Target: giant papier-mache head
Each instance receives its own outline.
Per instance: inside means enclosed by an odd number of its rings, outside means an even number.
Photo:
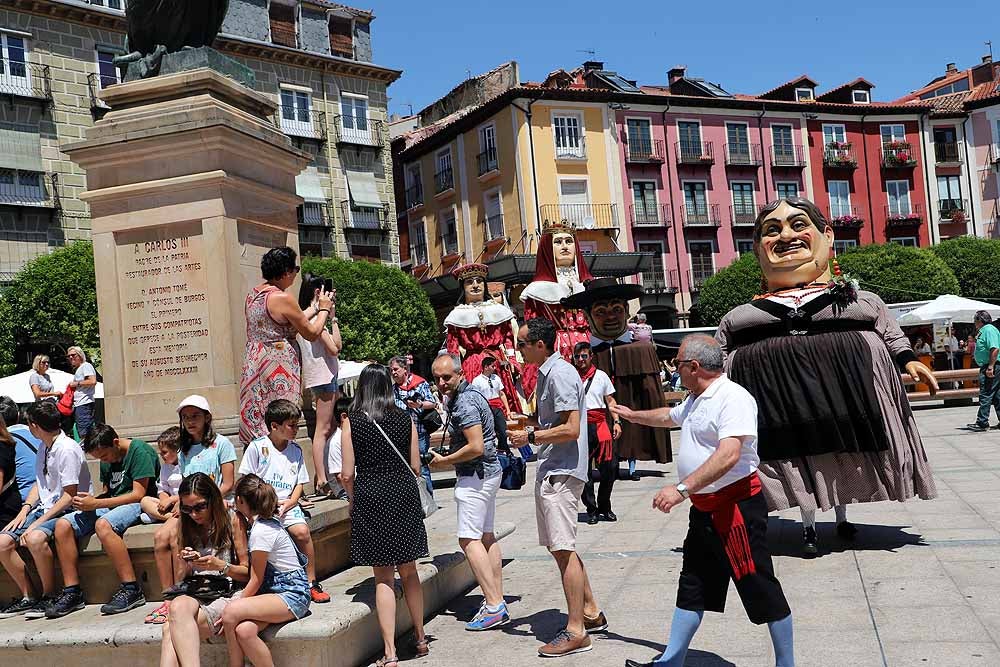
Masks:
[[[612,341],[621,336],[626,331],[629,317],[629,301],[642,295],[643,291],[642,286],[631,284],[621,284],[614,278],[596,278],[587,282],[583,291],[565,298],[561,302],[564,307],[582,309],[586,313],[594,336],[606,341]]]
[[[565,268],[573,266],[576,256],[576,248],[575,227],[566,220],[552,222],[546,221],[543,227],[543,235],[551,235],[554,264],[558,268]]]
[[[756,220],[754,228],[754,252],[757,257],[769,290],[773,291],[830,280],[830,265],[834,238],[833,229],[823,214],[813,202],[799,197],[787,197],[770,203],[762,209]]]
[[[463,292],[462,301],[467,304],[480,303],[487,299],[487,285],[486,280],[488,273],[488,266],[480,263],[458,265],[452,272],[452,276],[462,285]]]

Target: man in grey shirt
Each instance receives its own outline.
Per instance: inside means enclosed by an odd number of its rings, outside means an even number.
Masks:
[[[588,450],[587,431],[580,426],[585,410],[585,393],[578,372],[554,350],[556,330],[552,322],[542,317],[528,321],[519,331],[517,345],[525,362],[539,365],[536,393],[537,426],[508,433],[513,445],[535,444],[540,445],[535,490],[536,518],[540,544],[550,550],[560,570],[568,608],[567,626],[550,642],[539,649],[539,656],[558,657],[591,650],[592,644],[589,634],[607,629],[607,620],[597,604],[583,564],[576,551],[576,536],[579,504],[588,473]]]

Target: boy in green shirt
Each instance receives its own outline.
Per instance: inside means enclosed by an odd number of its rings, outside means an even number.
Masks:
[[[100,476],[105,490],[99,497],[79,493],[73,500],[74,512],[63,517],[56,523],[55,540],[63,575],[64,590],[46,612],[46,618],[58,618],[84,607],[84,597],[79,585],[78,558],[78,540],[96,533],[121,582],[121,586],[109,602],[101,607],[102,614],[118,614],[145,604],[145,598],[139,585],[122,535],[130,527],[139,523],[141,512],[140,502],[146,495],[155,495],[159,469],[159,460],[153,448],[141,440],[120,437],[112,427],[102,424],[93,426],[82,444],[84,452],[101,461]]]

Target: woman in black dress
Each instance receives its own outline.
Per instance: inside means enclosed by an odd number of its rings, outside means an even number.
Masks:
[[[396,667],[395,626],[396,606],[393,571],[398,570],[407,604],[413,621],[417,656],[427,655],[428,648],[423,625],[423,595],[414,560],[429,555],[417,479],[420,469],[418,441],[414,423],[407,413],[395,405],[390,372],[387,367],[372,363],[362,371],[348,418],[342,423],[342,482],[350,498],[352,519],[350,553],[354,564],[372,566],[376,582],[376,609],[384,641],[384,657],[375,663],[377,667]],[[410,464],[405,466],[400,454]]]

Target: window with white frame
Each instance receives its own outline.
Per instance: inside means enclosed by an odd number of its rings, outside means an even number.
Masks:
[[[832,180],[827,183],[830,202],[830,214],[831,218],[839,218],[853,215],[850,196],[850,185],[848,181],[834,181]]]
[[[588,180],[584,179],[561,179],[559,183],[559,218],[570,222],[579,229],[594,225],[593,211],[590,205]]]
[[[710,277],[715,274],[714,255],[714,243],[711,241],[688,241],[688,247],[691,269],[692,288],[698,288]]]
[[[869,91],[865,90],[852,90],[852,98],[854,103],[862,104],[866,104],[870,103],[870,95]]]
[[[479,133],[480,152],[478,156],[478,172],[480,176],[498,170],[498,156],[496,134],[496,128],[494,124],[490,124],[479,128]]]
[[[372,142],[371,125],[369,121],[369,109],[368,98],[360,95],[341,92],[341,115],[340,122],[341,138],[349,142],[366,144]]]
[[[405,193],[407,208],[411,208],[423,203],[422,177],[420,162],[407,165],[404,172],[404,178],[406,189]]]
[[[909,181],[904,180],[886,181],[886,188],[888,199],[889,216],[910,216],[912,212],[910,197],[910,186]]]
[[[994,139],[994,160],[1000,160],[1000,119],[995,120]]]
[[[0,203],[17,204],[39,204],[46,200],[46,193],[42,183],[42,173],[9,169],[0,169]]]
[[[312,116],[311,93],[305,90],[289,87],[280,87],[280,114],[282,130],[287,134],[295,136],[311,136],[314,132]]]
[[[857,247],[857,240],[853,239],[843,239],[839,240],[834,240],[834,253],[839,256],[845,252],[850,248]]]
[[[120,82],[119,70],[114,64],[114,59],[117,54],[109,50],[98,49],[96,53],[99,87],[103,89],[116,84]]]
[[[812,101],[814,98],[814,92],[812,88],[805,87],[803,88],[796,88],[795,91],[796,101]]]
[[[424,220],[421,218],[410,223],[411,258],[414,265],[423,265],[427,264],[428,260],[426,233]]]
[[[748,125],[744,123],[726,123],[727,137],[727,148],[729,161],[736,164],[751,164],[751,150],[749,140],[749,136]]]
[[[774,156],[776,164],[785,164],[794,163],[796,159],[792,125],[771,125]]]
[[[499,187],[484,194],[484,204],[486,219],[486,228],[488,240],[494,240],[505,236],[505,231],[503,219],[502,194]]]
[[[746,254],[753,254],[753,240],[747,239],[738,239],[736,242],[736,249],[739,256],[742,256]]]
[[[627,131],[628,149],[630,157],[636,157],[642,159],[647,159],[654,154],[651,129],[651,123],[649,119],[641,118],[630,118],[626,120]]]
[[[701,126],[699,122],[691,121],[679,121],[677,125],[679,138],[679,146],[682,159],[687,160],[697,160],[701,158],[703,151],[701,132]]]
[[[644,288],[649,289],[661,290],[666,288],[666,283],[664,267],[664,247],[662,242],[656,241],[652,242],[641,242],[637,243],[637,251],[643,253],[651,253],[654,257],[649,269],[642,271],[642,284]]]
[[[656,192],[656,183],[653,181],[641,181],[637,180],[632,182],[633,197],[634,203],[634,223],[638,225],[647,224],[657,225],[660,222]]]
[[[89,0],[89,3],[93,5],[103,6],[108,8],[121,11],[123,8],[123,0]]]
[[[451,149],[448,147],[438,152],[435,157],[436,165],[435,181],[436,191],[438,193],[446,191],[454,187],[454,177],[452,164]]]
[[[890,238],[889,241],[891,243],[895,243],[901,245],[905,247],[918,247],[919,245],[917,237],[910,236],[908,237],[898,237]]]
[[[731,187],[733,203],[733,224],[753,224],[756,217],[756,212],[754,198],[754,186],[752,182],[732,182]]]
[[[797,197],[799,193],[799,186],[797,182],[777,182],[775,186],[776,190],[777,198],[782,199],[786,199],[792,197]]]
[[[560,113],[553,115],[555,150],[557,158],[580,158],[585,157],[585,146],[583,132],[582,114],[576,113]]]
[[[956,175],[937,176],[938,202],[938,208],[942,218],[951,219],[955,213],[961,211],[964,215],[965,206],[962,197],[960,177]]]
[[[843,144],[841,143],[846,143],[846,127],[842,124],[824,124],[823,126],[824,144],[828,149],[832,143]]]
[[[905,126],[902,124],[887,124],[880,127],[881,140],[884,147],[885,146],[894,142],[905,142],[906,138],[905,133]]]
[[[709,224],[709,212],[707,200],[706,185],[704,182],[684,182],[683,186],[686,220],[690,224]]]
[[[7,33],[0,32],[0,92],[31,94],[30,73],[27,64],[27,56],[28,48],[27,41],[22,37]]]
[[[442,255],[449,255],[457,254],[459,252],[458,241],[458,235],[456,219],[456,215],[454,207],[448,207],[439,212],[439,224],[442,243]]]

